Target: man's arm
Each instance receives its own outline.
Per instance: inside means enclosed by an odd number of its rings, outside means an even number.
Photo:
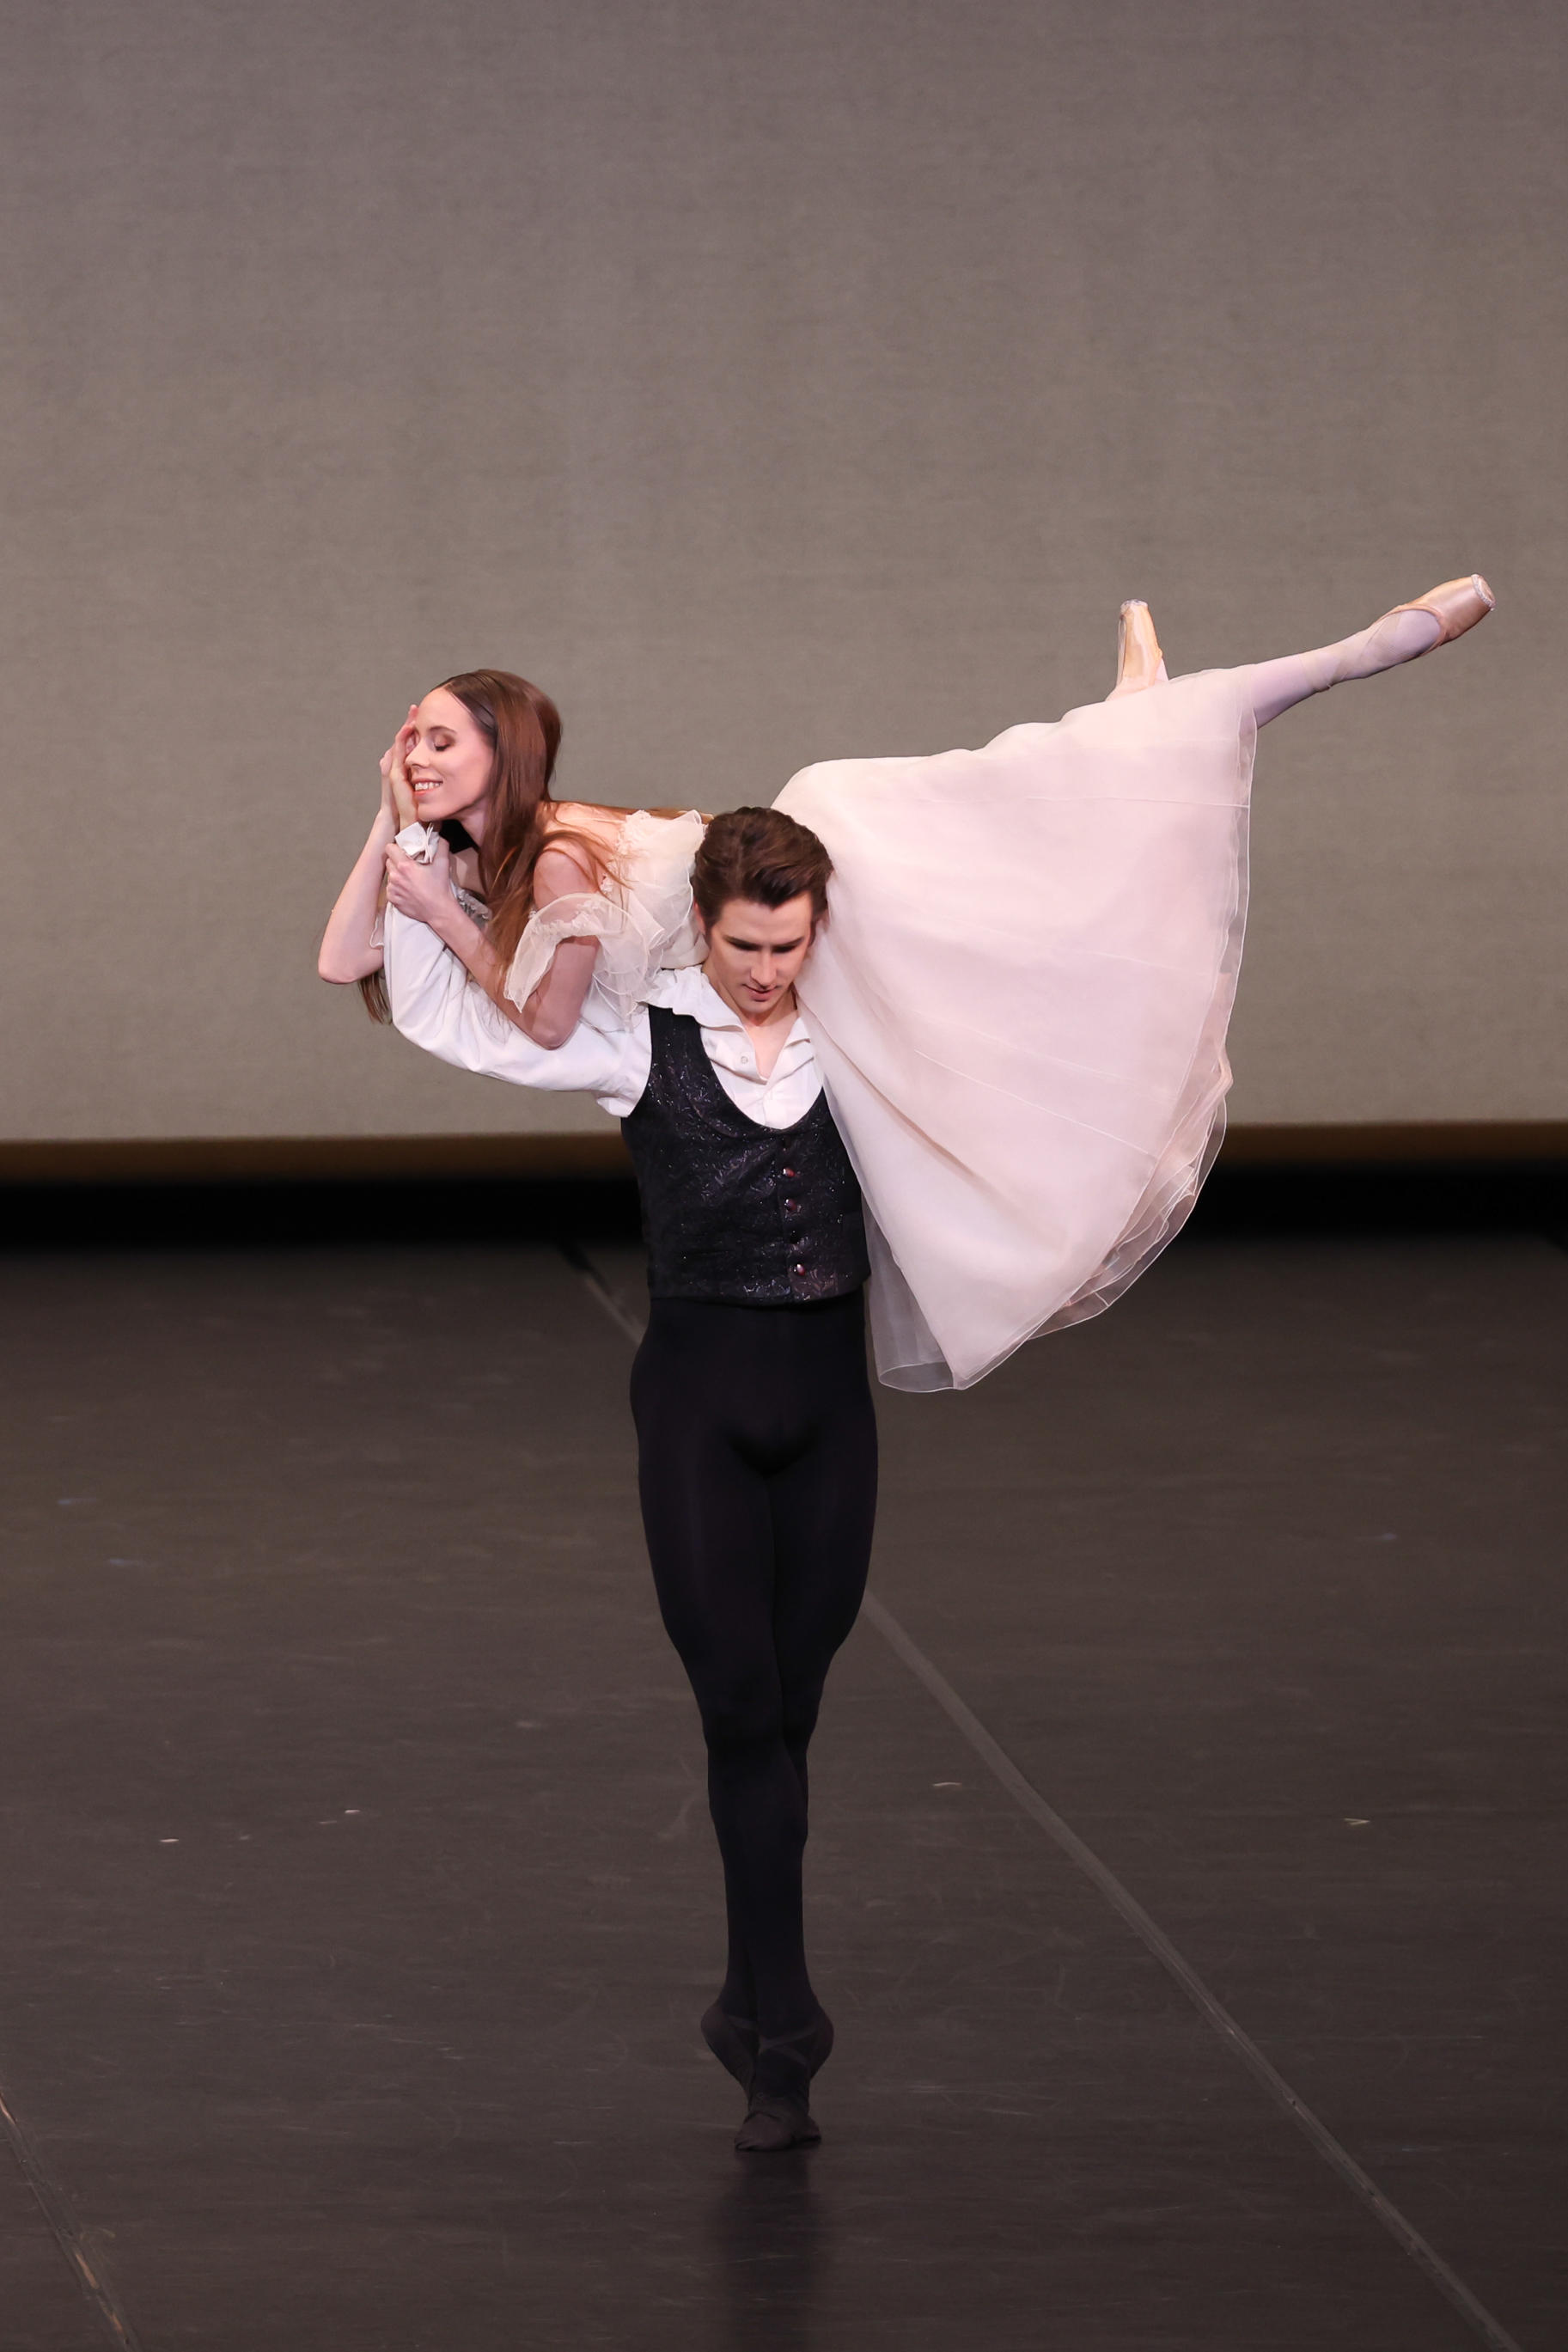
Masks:
[[[428,927],[389,908],[385,919],[385,980],[394,1024],[410,1041],[455,1066],[517,1085],[591,1094],[614,1116],[631,1110],[646,1085],[650,1056],[649,1031],[645,1010],[631,1028],[598,1028],[581,1020],[563,1045],[552,1049],[536,1044],[502,1014],[485,992],[470,980],[461,961]]]

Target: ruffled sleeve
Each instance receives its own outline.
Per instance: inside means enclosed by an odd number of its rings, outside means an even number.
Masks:
[[[505,994],[521,1011],[548,972],[559,946],[567,939],[592,939],[598,943],[592,991],[621,1022],[630,1022],[658,971],[701,961],[703,950],[692,912],[691,865],[705,829],[698,812],[665,820],[638,810],[628,816],[618,838],[613,866],[595,890],[564,894],[531,916],[505,979]]]

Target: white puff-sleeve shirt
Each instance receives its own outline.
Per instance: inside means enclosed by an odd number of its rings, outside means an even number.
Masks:
[[[507,1082],[548,1090],[589,1092],[611,1116],[623,1117],[632,1109],[647,1086],[653,1055],[647,1005],[638,1005],[629,1024],[613,1023],[591,997],[571,1037],[559,1049],[542,1048],[508,1020],[470,977],[458,958],[423,923],[389,908],[384,923],[384,976],[394,1024],[404,1036],[450,1065]],[[705,1050],[721,1087],[737,1108],[759,1125],[777,1129],[792,1126],[810,1109],[822,1086],[815,1054],[805,1023],[798,1016],[768,1077],[762,1077],[746,1025],[716,992],[699,966],[660,971],[652,1000],[698,1022]]]

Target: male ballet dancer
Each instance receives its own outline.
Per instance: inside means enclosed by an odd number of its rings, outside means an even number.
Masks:
[[[662,1617],[695,1692],[707,1748],[710,1804],[723,1863],[728,1927],[727,1974],[701,2031],[748,2097],[737,2150],[771,2153],[818,2140],[808,2088],[832,2047],[832,2025],[813,1994],[803,1947],[801,1864],[807,1832],[807,1753],[830,1664],[854,1622],[864,1589],[874,1517],[877,1440],[864,1353],[862,1290],[869,1273],[859,1189],[826,1099],[793,986],[826,911],[830,858],[817,836],[777,810],[746,809],[715,818],[696,858],[692,884],[708,949],[703,966],[660,974],[657,1002],[621,1027],[590,1006],[565,1046],[545,1051],[505,1019],[430,929],[397,911],[395,865],[386,924],[385,976],[394,1024],[413,1042],[456,1066],[528,1086],[589,1092],[621,1118],[639,1182],[649,1255],[650,1322],[631,1374],[643,1515]]]

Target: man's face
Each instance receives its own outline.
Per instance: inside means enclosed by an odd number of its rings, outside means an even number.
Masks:
[[[775,908],[739,898],[727,902],[712,923],[706,926],[707,941],[706,975],[718,992],[748,1020],[763,1021],[786,1000],[812,945],[814,931],[810,894],[806,892]]]

